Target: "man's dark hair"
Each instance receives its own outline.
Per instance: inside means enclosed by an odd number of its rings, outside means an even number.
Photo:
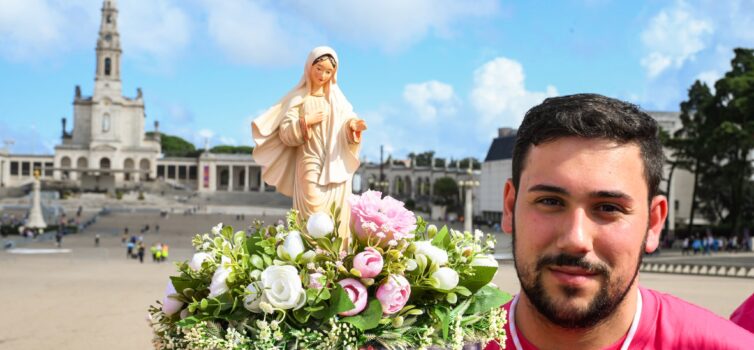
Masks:
[[[658,127],[656,121],[633,104],[595,94],[578,94],[566,96],[549,98],[542,103],[530,109],[526,114],[518,131],[513,153],[512,170],[514,187],[518,190],[521,175],[531,145],[536,145],[571,136],[612,140],[620,144],[635,143],[640,147],[641,155],[644,165],[644,173],[650,199],[659,193],[659,185],[662,175],[664,157],[661,144],[658,137]]]

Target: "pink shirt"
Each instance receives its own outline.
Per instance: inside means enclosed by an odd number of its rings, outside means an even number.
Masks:
[[[752,294],[747,300],[734,311],[730,318],[732,322],[733,322],[753,333],[754,333],[754,294]]]
[[[670,295],[647,289],[641,288],[643,303],[642,313],[637,330],[629,349],[734,349],[749,350],[754,349],[754,334],[750,333],[729,321],[718,316],[707,310]],[[506,325],[507,338],[505,344],[505,350],[515,350],[510,330],[510,319]],[[524,350],[536,350],[537,348],[533,345],[519,332],[519,340]],[[619,350],[624,340],[625,336],[612,345],[605,348],[605,350]],[[494,350],[500,348],[496,342],[490,342],[484,350]],[[510,302],[503,306],[510,316]]]

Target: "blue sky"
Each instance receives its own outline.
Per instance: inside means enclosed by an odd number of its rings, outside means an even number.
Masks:
[[[727,71],[734,47],[754,47],[754,0],[623,1],[611,0],[518,1],[384,0],[380,1],[228,0],[119,0],[118,5],[123,52],[122,78],[125,96],[135,96],[137,86],[144,91],[148,130],[157,119],[163,132],[179,135],[202,147],[207,137],[211,144],[253,145],[249,124],[254,117],[276,102],[299,80],[307,52],[319,44],[333,46],[340,56],[339,84],[359,115],[369,124],[361,154],[369,161],[378,160],[380,144],[395,157],[434,149],[439,157],[484,157],[498,127],[517,127],[525,110],[551,96],[591,91],[631,101],[648,110],[676,110],[695,79],[713,82]],[[85,95],[92,94],[96,40],[102,0],[0,0],[0,140],[13,140],[12,153],[51,154],[61,135],[61,116],[72,120],[74,87],[80,84]]]

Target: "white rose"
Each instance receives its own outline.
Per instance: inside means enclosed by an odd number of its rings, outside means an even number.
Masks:
[[[244,307],[248,310],[255,313],[260,313],[262,310],[260,304],[264,299],[264,294],[260,291],[259,291],[256,283],[250,283],[246,288],[248,293],[244,299]]]
[[[170,296],[177,294],[177,292],[174,287],[172,281],[168,281],[167,288],[166,286],[165,296],[163,300],[162,309],[163,313],[170,316],[173,315],[181,310],[184,304],[184,303]]]
[[[218,223],[218,225],[214,226],[212,229],[212,233],[216,235],[220,235],[221,231],[222,231],[223,225],[222,223]]]
[[[189,263],[189,267],[194,271],[200,271],[202,267],[202,263],[207,260],[211,260],[211,254],[203,252],[200,252],[193,255],[192,259]]]
[[[229,258],[222,256],[222,263],[218,267],[214,274],[209,288],[210,290],[209,297],[216,297],[228,291],[229,290],[226,281],[228,277],[231,272],[231,268],[225,265],[230,262]]]
[[[480,266],[497,267],[499,266],[497,260],[492,256],[488,254],[481,254],[476,256],[475,256],[473,260],[470,265],[473,266]]]
[[[312,237],[316,239],[325,237],[328,234],[334,231],[334,223],[329,214],[322,212],[317,212],[308,219],[306,228],[308,232]]]
[[[290,231],[286,237],[284,242],[282,246],[284,251],[289,255],[292,260],[295,260],[299,254],[304,252],[304,246],[299,231]]]
[[[448,255],[446,251],[440,248],[433,246],[430,241],[418,241],[413,243],[416,247],[415,254],[422,254],[426,256],[440,267],[448,263]]]
[[[459,279],[458,273],[454,270],[448,267],[442,267],[432,274],[432,277],[438,280],[439,284],[437,288],[443,290],[450,290],[454,288],[458,285]]]
[[[285,309],[299,308],[303,306],[306,299],[305,289],[303,289],[301,280],[295,267],[288,265],[282,266],[271,266],[266,268],[263,272],[261,278],[261,282],[264,293],[265,301],[277,308],[287,310]]]

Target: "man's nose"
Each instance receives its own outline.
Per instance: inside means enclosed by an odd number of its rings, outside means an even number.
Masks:
[[[582,255],[592,251],[593,247],[592,235],[593,229],[591,228],[592,222],[584,208],[576,208],[569,212],[566,217],[560,228],[557,228],[560,232],[557,242],[557,246],[561,251],[575,255]]]

